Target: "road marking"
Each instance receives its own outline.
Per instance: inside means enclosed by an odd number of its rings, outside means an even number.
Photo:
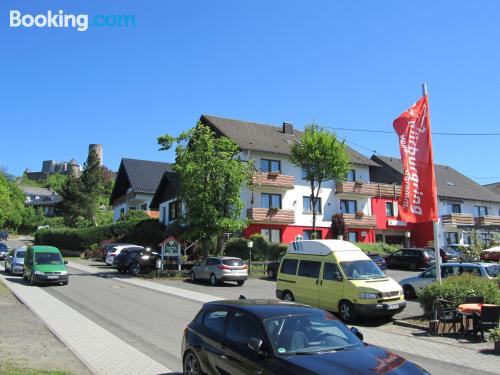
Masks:
[[[38,287],[31,286],[7,280],[4,274],[0,275],[6,285],[22,303],[26,305],[49,329],[57,337],[94,373],[100,375],[111,375],[115,374],[132,375],[146,375],[175,373],[169,369],[123,341],[111,333]]]
[[[132,278],[128,278],[108,277],[110,279],[129,284],[153,290],[191,300],[204,303],[223,300],[224,298],[180,288],[166,285],[145,280]],[[87,273],[98,274],[102,273],[102,270],[97,270],[93,267],[77,264],[69,261],[68,266]]]

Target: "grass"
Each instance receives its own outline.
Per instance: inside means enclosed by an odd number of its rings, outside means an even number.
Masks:
[[[8,290],[7,288],[1,280],[0,281],[0,295],[4,295],[8,294]],[[1,372],[0,374],[1,375]]]
[[[13,365],[9,363],[0,364],[0,375],[71,375],[73,374],[67,371],[63,371],[55,370],[57,371],[45,370],[31,369],[21,368]]]

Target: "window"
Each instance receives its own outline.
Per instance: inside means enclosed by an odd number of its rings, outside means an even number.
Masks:
[[[312,261],[307,261],[303,260],[305,261],[300,261],[298,272],[298,276],[308,277],[313,278],[318,278],[319,276],[321,264],[320,262]]]
[[[302,169],[301,170],[301,179],[303,180],[307,180],[307,174],[306,170]]]
[[[436,278],[436,268],[434,267],[432,268],[427,270],[422,273],[422,278]]]
[[[303,239],[306,240],[310,240],[314,239],[313,236],[313,230],[304,230],[303,235]],[[316,239],[322,239],[322,233],[320,230],[316,230]]]
[[[478,217],[484,216],[488,215],[488,211],[486,206],[475,206],[474,209],[475,216]]]
[[[180,209],[181,205],[180,206],[180,201],[169,202],[168,209],[169,213],[168,222],[169,222],[173,221],[177,219],[180,213]]]
[[[452,244],[458,244],[458,233],[456,232],[444,232],[445,244],[449,245]]]
[[[312,207],[312,201],[311,197],[307,196],[303,196],[303,213],[311,213],[313,212]],[[322,213],[322,203],[321,198],[318,197],[316,200],[315,209],[316,213]]]
[[[281,230],[279,229],[261,229],[261,235],[267,240],[272,243],[280,243],[281,241]]]
[[[393,202],[386,202],[386,216],[389,217],[394,217],[394,206]]]
[[[347,172],[347,181],[350,182],[355,182],[356,180],[356,175],[355,170],[352,169]]]
[[[218,333],[222,334],[224,333],[225,323],[228,312],[223,310],[221,311],[214,311],[206,313],[204,317],[203,324],[205,327]]]
[[[147,203],[145,203],[141,205],[141,210],[142,210],[146,211],[148,208],[148,207]]]
[[[261,193],[261,207],[264,208],[274,208],[281,209],[281,194],[280,194]]]
[[[323,278],[325,280],[332,280],[337,281],[340,276],[341,276],[338,267],[335,263],[324,263]]]
[[[469,232],[463,232],[463,240],[464,244],[467,244],[471,245],[472,243],[471,233]]]
[[[295,275],[297,270],[297,268],[298,260],[294,259],[284,259],[281,264],[281,273],[291,275]]]
[[[255,321],[250,317],[248,315],[236,312],[229,318],[227,326],[226,335],[228,339],[241,344],[247,344],[251,338],[255,338],[262,339],[261,336],[259,327]]]
[[[211,258],[208,258],[206,261],[206,265],[209,266],[217,265],[221,263],[220,262],[218,259]]]
[[[160,222],[165,223],[167,222],[166,213],[166,208],[164,205],[161,210],[160,218]]]
[[[450,214],[457,213],[461,213],[461,204],[451,203],[449,203],[448,206],[448,210]]]
[[[281,173],[281,162],[278,160],[261,159],[260,168],[262,172],[266,172]]]
[[[348,232],[348,241],[353,243],[358,241],[358,233],[356,232]]]
[[[353,214],[356,212],[357,208],[357,202],[354,200],[340,200],[340,212],[343,213],[348,213]]]

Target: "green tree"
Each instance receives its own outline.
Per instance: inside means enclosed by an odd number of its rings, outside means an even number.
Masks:
[[[7,228],[15,231],[22,222],[25,208],[24,203],[25,199],[24,194],[15,184],[15,183],[7,178],[4,173],[0,172],[0,228]]]
[[[345,150],[344,142],[339,142],[334,134],[322,128],[315,124],[309,124],[305,129],[303,136],[292,144],[290,162],[302,169],[305,175],[305,179],[310,182],[310,197],[312,216],[313,237],[316,238],[316,226],[317,206],[318,198],[322,184],[329,180],[344,180],[349,168],[349,158]]]
[[[44,181],[43,186],[44,187],[48,188],[58,193],[60,193],[68,178],[68,176],[60,173],[56,173],[48,176],[46,180]]]
[[[225,233],[239,232],[247,226],[247,220],[240,217],[244,204],[240,197],[240,191],[243,185],[248,183],[251,170],[251,164],[238,158],[239,149],[237,145],[226,137],[217,137],[210,128],[199,122],[195,127],[176,138],[168,135],[158,137],[159,150],[167,150],[176,142],[176,160],[174,169],[179,176],[180,184],[179,198],[183,203],[183,207],[180,217],[181,224],[185,224],[186,231],[185,236],[191,240],[200,240],[205,243],[210,243],[211,239],[216,238],[217,253],[222,253]]]

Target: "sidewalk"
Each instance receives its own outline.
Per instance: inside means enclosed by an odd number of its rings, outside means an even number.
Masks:
[[[406,329],[399,327],[390,326],[381,328],[359,327],[367,343],[383,347],[392,350],[416,355],[456,365],[498,374],[500,370],[500,356],[482,353],[476,349],[492,348],[493,343],[474,344],[474,348],[457,342],[456,339],[436,336],[420,336],[416,330]],[[115,277],[114,280],[169,294],[203,303],[221,299],[220,297],[165,285],[150,281],[137,278],[123,278]],[[69,262],[69,266],[84,272],[96,274],[102,273],[102,271],[94,267]]]

